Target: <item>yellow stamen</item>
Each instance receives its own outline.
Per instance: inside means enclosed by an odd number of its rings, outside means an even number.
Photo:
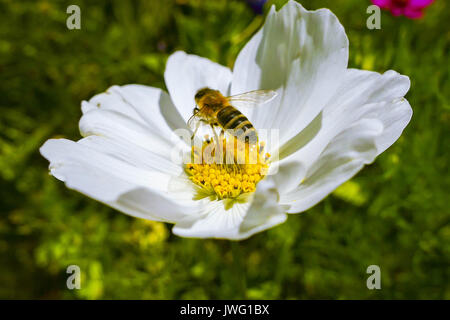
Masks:
[[[227,138],[222,138],[222,143],[216,145],[213,138],[203,142],[201,148],[197,147],[192,147],[191,158],[192,162],[185,165],[185,170],[190,180],[202,189],[202,194],[208,194],[219,199],[236,198],[243,194],[255,191],[257,183],[267,174],[269,153],[263,154],[264,144],[252,146],[246,143],[241,143],[234,137],[230,137],[227,143]],[[227,154],[228,148],[232,146],[231,155]],[[216,152],[216,148],[218,151],[222,150],[222,152]]]

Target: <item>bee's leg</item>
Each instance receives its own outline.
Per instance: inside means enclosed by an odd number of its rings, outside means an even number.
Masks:
[[[195,148],[194,139],[197,132],[200,126],[201,122],[199,121],[200,122],[196,123],[194,131],[191,137],[191,162],[194,163],[195,161],[194,153],[196,152]],[[200,158],[201,160],[201,157]]]
[[[194,138],[200,126],[201,122],[200,121],[196,124],[195,129],[191,137],[191,143],[193,139],[194,141]]]
[[[210,124],[211,129],[214,135],[214,140],[215,138],[216,144],[217,144],[219,140],[217,134],[216,130],[215,129],[213,124]]]
[[[221,150],[223,151],[223,147],[224,135],[225,133],[223,128],[221,128],[219,139],[220,143],[221,148],[222,146]]]
[[[223,128],[221,128],[220,135],[220,143],[222,147],[221,149],[223,154],[224,150],[223,152],[224,148],[225,150],[225,157],[221,157],[225,159],[225,164],[229,164],[233,163],[233,161],[229,159],[229,153],[227,150],[228,146],[228,142],[226,140],[225,143],[225,149],[224,147],[223,148],[224,138],[225,132]]]
[[[215,141],[215,146],[216,164],[221,164],[223,159],[222,153],[223,153],[222,141],[220,140],[219,139],[219,138],[213,124],[210,124],[210,126],[213,132]]]

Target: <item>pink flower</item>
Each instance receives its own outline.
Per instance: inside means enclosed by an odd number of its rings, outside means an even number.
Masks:
[[[396,16],[404,15],[405,16],[412,19],[417,19],[422,17],[424,13],[424,9],[428,6],[432,4],[435,0],[372,0],[372,3],[380,7],[380,8],[390,10],[393,15]]]

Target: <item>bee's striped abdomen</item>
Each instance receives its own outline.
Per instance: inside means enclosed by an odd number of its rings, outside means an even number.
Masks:
[[[255,129],[249,120],[240,111],[235,108],[231,106],[227,106],[219,111],[217,114],[217,119],[222,128],[226,130],[231,129],[239,132],[239,133],[237,138],[252,143],[257,143],[257,134]],[[242,132],[238,131],[242,129]]]

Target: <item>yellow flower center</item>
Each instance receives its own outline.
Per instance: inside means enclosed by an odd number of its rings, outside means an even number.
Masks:
[[[236,198],[242,195],[256,191],[256,184],[267,174],[269,154],[262,155],[264,148],[264,143],[252,145],[238,141],[234,136],[228,139],[222,138],[222,144],[215,144],[214,139],[204,141],[201,147],[192,147],[191,158],[191,162],[186,165],[185,170],[190,180],[195,184],[201,188],[202,195],[207,196],[212,196],[219,199]]]

